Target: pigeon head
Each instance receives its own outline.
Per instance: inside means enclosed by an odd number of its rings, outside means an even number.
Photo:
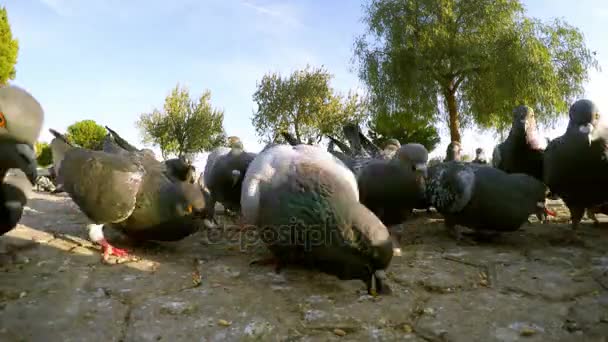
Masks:
[[[389,138],[385,144],[384,148],[392,148],[397,149],[402,146],[398,139],[392,138],[390,140]]]
[[[396,154],[396,159],[405,166],[410,169],[415,173],[417,177],[423,179],[427,177],[428,150],[422,145],[415,143],[410,143],[404,145],[400,147]]]
[[[535,115],[533,110],[530,106],[522,105],[517,107],[513,111],[513,127],[520,127],[526,129],[535,127]]]
[[[569,113],[570,123],[569,121],[569,126],[584,134],[590,134],[598,124],[600,118],[599,109],[593,101],[585,99],[576,101],[570,108]]]
[[[12,86],[0,88],[0,169],[17,168],[22,170],[33,185],[37,176],[36,168],[37,170],[36,155],[32,145],[38,140],[44,119],[44,113],[42,107],[34,97],[24,90],[18,87]]]
[[[452,141],[448,146],[446,150],[446,161],[460,161],[461,159],[461,147],[460,143],[456,141]]]
[[[361,232],[368,240],[370,244],[368,248],[370,257],[369,261],[372,271],[372,282],[375,289],[378,294],[386,294],[391,292],[390,288],[383,281],[385,278],[384,271],[389,265],[393,256],[393,245],[388,230],[378,217],[363,205],[359,203],[354,204],[350,203],[349,205],[344,207],[348,215],[346,219],[342,220],[343,224],[350,225],[351,230]]]
[[[205,197],[203,193],[199,187],[193,184],[184,182],[178,184],[179,188],[180,198],[176,203],[177,207],[177,211],[183,216],[191,215],[198,216],[202,215],[205,211],[206,205]]]
[[[386,154],[393,154],[393,156],[396,152],[401,146],[400,142],[396,139],[392,138],[393,139],[389,139],[385,144],[383,151]]]

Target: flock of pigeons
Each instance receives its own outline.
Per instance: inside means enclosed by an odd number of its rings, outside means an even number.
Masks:
[[[229,211],[239,213],[241,229],[255,229],[272,254],[272,258],[252,261],[258,264],[274,264],[278,273],[283,266],[299,264],[346,279],[359,279],[365,282],[369,293],[391,293],[385,281],[385,271],[398,249],[404,223],[415,209],[435,208],[445,219],[445,225],[459,240],[463,234],[456,226],[469,228],[475,236],[486,237],[517,230],[534,214],[544,221],[550,212],[545,205],[547,196],[559,196],[571,211],[573,233],[587,209],[589,213],[606,212],[608,200],[608,135],[600,125],[598,108],[590,100],[580,100],[571,105],[569,125],[565,133],[549,143],[544,151],[537,142],[535,115],[529,107],[519,106],[514,111],[512,128],[507,139],[495,148],[490,166],[479,148],[474,162],[460,162],[460,144],[449,144],[446,161],[430,166],[426,147],[416,143],[402,144],[391,138],[381,150],[364,136],[357,125],[350,124],[343,127],[348,144],[330,136],[329,148],[303,144],[288,133],[282,134],[288,144],[270,143],[258,154],[246,152],[240,142],[230,148],[220,147],[210,153],[205,169],[195,183],[193,166],[180,159],[157,162],[152,151],[136,149],[109,127],[102,151],[92,151],[73,145],[59,132],[51,129],[54,167],[59,188],[67,193],[89,220],[87,227],[91,240],[101,245],[105,260],[111,255],[125,258],[127,251],[111,246],[103,235],[103,225],[113,225],[134,240],[176,241],[196,232],[202,223],[209,228],[217,227],[215,204],[219,202]],[[21,169],[31,184],[36,180],[36,158],[32,146],[39,137],[44,115],[40,104],[23,89],[11,86],[0,89],[0,232],[4,234],[18,224],[27,201],[25,185],[8,176],[9,169]]]

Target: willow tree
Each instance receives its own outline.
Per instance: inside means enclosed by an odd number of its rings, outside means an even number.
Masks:
[[[461,141],[460,128],[473,123],[482,128],[504,128],[510,121],[512,108],[525,103],[533,108],[539,121],[548,122],[565,112],[572,101],[583,92],[583,83],[588,79],[588,69],[598,66],[594,54],[586,46],[582,33],[576,28],[561,20],[546,22],[527,17],[522,3],[517,0],[371,0],[365,7],[366,32],[357,38],[355,44],[355,59],[359,64],[360,76],[369,89],[373,106],[384,112],[416,113],[430,122],[442,119],[447,121],[452,141]]]

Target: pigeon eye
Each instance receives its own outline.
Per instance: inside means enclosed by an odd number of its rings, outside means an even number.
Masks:
[[[3,113],[1,111],[0,114],[0,128],[2,128],[6,127],[6,121]]]

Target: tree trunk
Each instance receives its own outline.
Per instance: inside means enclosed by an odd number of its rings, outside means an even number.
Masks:
[[[298,143],[300,143],[302,142],[300,134],[299,125],[296,121],[294,124],[294,130],[295,136],[297,140]]]
[[[457,103],[456,100],[456,89],[453,89],[454,81],[450,81],[450,86],[445,92],[445,96],[447,104],[449,116],[448,123],[452,143],[455,141],[461,144],[460,126]]]

